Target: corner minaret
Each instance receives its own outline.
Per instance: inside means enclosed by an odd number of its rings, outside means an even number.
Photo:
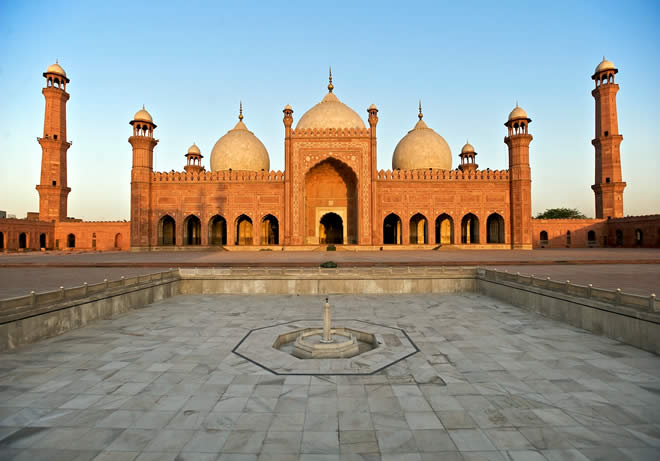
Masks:
[[[62,67],[57,62],[47,68],[43,75],[46,79],[46,87],[41,90],[46,100],[43,137],[37,139],[42,149],[42,158],[40,183],[36,187],[39,194],[39,220],[52,222],[65,220],[67,216],[67,203],[68,195],[71,189],[67,187],[67,152],[72,143],[67,142],[66,123],[66,103],[70,97],[66,90],[66,86],[70,81]]]
[[[622,181],[620,154],[620,145],[623,138],[619,133],[616,103],[616,95],[619,89],[619,85],[615,83],[615,75],[618,71],[612,62],[606,60],[603,56],[603,60],[596,68],[592,78],[595,82],[595,89],[591,91],[595,101],[595,138],[591,141],[595,149],[595,184],[591,186],[595,194],[595,213],[597,219],[623,217],[623,193],[626,183]]]
[[[135,114],[130,124],[133,128],[133,134],[128,140],[133,149],[133,158],[131,174],[131,249],[147,248],[156,243],[152,238],[151,222],[149,212],[152,208],[151,199],[151,179],[153,171],[153,150],[159,141],[152,136],[156,125],[150,115],[144,107]]]
[[[512,249],[532,249],[531,209],[531,170],[529,160],[529,146],[533,138],[528,132],[528,126],[531,121],[526,112],[517,105],[510,114],[505,125],[508,129],[508,135],[503,139],[509,150],[510,200],[510,241]]]

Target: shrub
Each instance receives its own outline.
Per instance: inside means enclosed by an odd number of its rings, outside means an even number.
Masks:
[[[320,264],[320,267],[325,268],[337,268],[337,264],[335,262],[331,261],[327,261]]]
[[[331,244],[327,246],[327,251],[336,251],[336,246],[333,244]]]

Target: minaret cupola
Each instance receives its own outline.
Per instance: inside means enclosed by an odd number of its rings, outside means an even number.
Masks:
[[[201,162],[203,157],[199,148],[194,142],[188,150],[185,156],[187,159],[187,163],[184,167],[184,170],[189,173],[197,173],[205,171],[205,167],[202,166]]]
[[[466,140],[466,144],[462,148],[461,152],[459,156],[461,160],[461,164],[459,165],[459,169],[464,172],[473,172],[477,170],[478,166],[476,163],[476,156],[477,154],[473,146]]]

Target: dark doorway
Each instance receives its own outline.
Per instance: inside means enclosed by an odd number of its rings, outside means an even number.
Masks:
[[[40,236],[40,248],[45,249],[46,247],[46,235],[45,233],[41,233]]]
[[[67,247],[70,248],[75,248],[75,235],[73,234],[69,234],[67,237]]]
[[[225,218],[219,215],[214,215],[216,216],[212,217],[209,223],[209,245],[226,245],[227,241],[227,224]]]
[[[401,244],[401,221],[399,217],[395,214],[391,213],[384,219],[383,226],[383,244]]]
[[[253,226],[251,218],[245,215],[241,215],[236,221],[236,230],[235,245],[253,245]]]
[[[194,215],[189,215],[184,222],[184,229],[185,233],[184,237],[184,241],[186,245],[201,245],[201,223],[199,218]]]
[[[479,244],[479,220],[473,213],[469,213],[464,216],[461,222],[461,244]]]
[[[158,228],[158,244],[164,246],[170,246],[175,245],[175,228],[176,226],[175,221],[170,215],[166,215],[161,218]]]
[[[500,244],[505,242],[504,229],[504,220],[502,216],[496,213],[493,213],[488,217],[487,222],[487,243],[500,243]]]
[[[327,213],[320,219],[319,236],[319,242],[322,244],[343,244],[343,222],[341,217],[335,213]]]
[[[449,245],[454,243],[454,231],[453,220],[450,216],[446,214],[442,214],[436,218],[435,224],[435,228],[436,244],[443,245]]]
[[[19,249],[26,249],[27,247],[27,237],[26,233],[20,233],[19,236]]]
[[[272,215],[268,214],[263,218],[262,222],[262,226],[261,245],[279,245],[279,231],[278,220]]]

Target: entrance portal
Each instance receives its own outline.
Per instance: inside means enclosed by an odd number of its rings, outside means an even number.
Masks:
[[[335,213],[327,213],[320,219],[319,236],[319,244],[343,244],[343,222],[341,217]]]

